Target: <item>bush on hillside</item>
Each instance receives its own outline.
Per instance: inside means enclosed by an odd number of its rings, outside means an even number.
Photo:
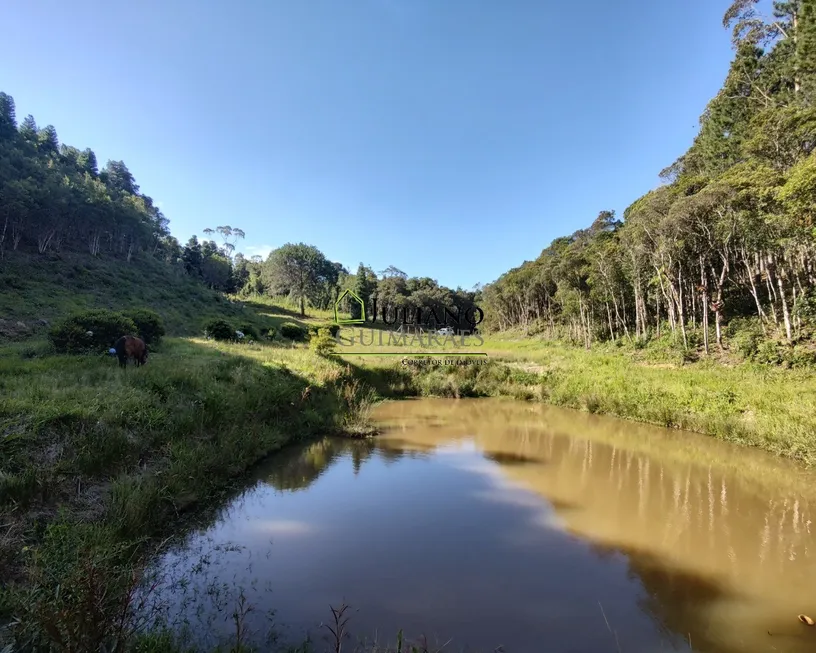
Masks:
[[[769,365],[781,365],[784,359],[784,345],[774,340],[763,340],[758,346],[752,358],[757,363]]]
[[[222,341],[229,341],[235,339],[235,329],[225,320],[221,318],[217,318],[207,322],[204,326],[204,333],[207,338]]]
[[[336,337],[340,329],[340,325],[332,323],[330,324],[325,324],[313,326],[310,329],[311,335],[315,336],[319,335],[319,332],[323,330],[327,330],[332,337]]]
[[[795,317],[801,320],[801,325],[806,333],[816,327],[816,289],[810,288],[805,293],[796,303],[793,313]]]
[[[296,341],[301,341],[306,339],[307,333],[306,329],[292,322],[285,322],[280,327],[280,333],[282,337]]]
[[[757,354],[761,344],[765,339],[760,323],[755,318],[735,318],[730,321],[726,329],[726,336],[731,347],[742,358],[746,360],[752,360]]]
[[[74,314],[61,321],[52,328],[49,333],[49,339],[58,353],[82,353],[94,351],[105,351],[112,347],[122,335],[135,334],[138,330],[133,320],[118,312],[102,309],[97,309]]]
[[[251,340],[258,341],[260,338],[257,330],[252,324],[244,323],[238,330],[244,334],[246,340]]]
[[[311,349],[321,356],[325,356],[328,355],[334,351],[336,346],[336,342],[334,338],[331,334],[328,328],[323,327],[318,330],[317,335],[311,338],[310,343]]]
[[[158,344],[165,334],[165,329],[163,325],[161,317],[155,311],[148,309],[141,308],[123,311],[124,315],[132,320],[136,326],[138,334],[148,345]]]
[[[266,331],[265,335],[266,339],[271,341],[275,339],[277,332],[275,328],[271,327]]]
[[[309,327],[309,333],[310,337],[317,337],[321,330],[327,329],[332,337],[336,337],[340,329],[340,325],[332,323],[331,324],[313,325]]]

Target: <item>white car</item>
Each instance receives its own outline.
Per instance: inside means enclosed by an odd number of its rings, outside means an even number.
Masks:
[[[447,336],[451,336],[455,334],[454,330],[450,327],[443,327],[437,331],[437,334],[440,335]]]

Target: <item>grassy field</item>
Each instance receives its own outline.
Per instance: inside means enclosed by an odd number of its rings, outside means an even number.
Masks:
[[[152,354],[147,367],[119,370],[114,360],[104,356],[30,356],[30,344],[9,345],[0,350],[0,577],[0,611],[16,619],[18,643],[30,646],[56,645],[57,650],[95,650],[119,637],[130,608],[123,605],[139,557],[150,550],[151,538],[161,537],[190,509],[211,502],[249,467],[292,440],[330,433],[359,433],[374,396],[348,366],[286,343],[257,345],[216,345],[204,340],[170,339]]]

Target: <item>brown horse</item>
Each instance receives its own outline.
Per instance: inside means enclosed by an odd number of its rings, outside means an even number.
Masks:
[[[116,343],[114,347],[118,358],[120,367],[126,367],[128,359],[132,358],[137,367],[146,363],[148,356],[147,346],[143,340],[135,336],[127,335],[121,337]]]

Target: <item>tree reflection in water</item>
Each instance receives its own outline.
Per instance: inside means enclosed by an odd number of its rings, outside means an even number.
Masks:
[[[279,491],[291,492],[307,489],[335,463],[345,456],[350,457],[355,475],[359,474],[363,464],[375,455],[386,465],[394,463],[404,457],[415,458],[422,456],[422,452],[403,449],[392,446],[384,446],[374,438],[352,439],[332,437],[326,437],[310,443],[288,447],[276,455],[267,469],[263,480]]]

